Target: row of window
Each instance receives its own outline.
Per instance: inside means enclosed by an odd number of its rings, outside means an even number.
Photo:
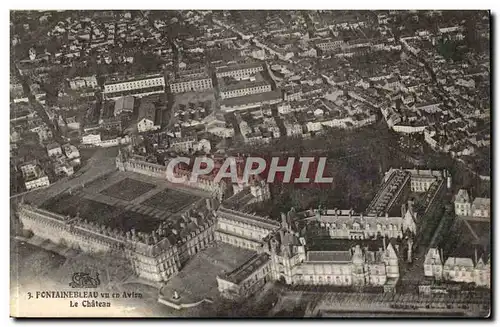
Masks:
[[[324,43],[316,45],[322,50],[330,50],[335,49],[340,47],[342,42],[336,42],[334,43]]]
[[[199,85],[212,85],[212,83],[211,79],[201,79],[199,80],[195,80],[184,82],[176,82],[171,84],[172,87],[180,86]]]
[[[199,80],[197,81],[186,82],[171,84],[170,87],[172,92],[176,93],[188,91],[201,90],[213,88],[211,80]]]
[[[236,246],[245,248],[257,250],[258,247],[257,244],[247,241],[242,240],[232,237],[225,235],[221,235],[221,239],[225,242]]]
[[[109,99],[117,98],[131,95],[134,96],[143,96],[149,94],[160,93],[164,92],[164,85],[158,85],[160,86],[156,86],[140,88],[125,90],[114,91],[114,92],[105,91],[105,96]]]
[[[347,229],[358,230],[362,230],[361,225],[357,224],[356,223],[352,225],[352,227],[345,224],[345,223],[340,226],[338,226],[338,228],[336,223],[331,223],[326,226],[330,229],[335,229],[339,228],[347,230]],[[391,224],[388,225],[376,224],[377,230],[387,229],[388,230],[394,230],[396,231],[401,229],[401,227],[400,226]],[[365,229],[369,229],[372,227],[369,223],[365,224]]]
[[[263,71],[263,67],[259,66],[260,67],[249,68],[237,70],[232,71],[220,72],[216,74],[217,77],[232,76],[247,76],[251,74],[255,74],[256,72]]]
[[[221,229],[229,231],[233,233],[252,238],[254,237],[254,232],[253,232],[250,230],[243,228],[232,226],[231,229],[228,225],[224,224],[220,224]],[[259,237],[258,232],[256,236],[257,237]]]
[[[326,281],[326,284],[335,284],[340,285],[345,284],[350,284],[351,281],[349,277],[346,276],[343,278],[339,276],[335,276],[335,278],[330,277],[332,276],[328,276],[324,279],[321,275],[317,279],[318,283],[321,284]],[[308,282],[313,283],[314,283],[314,276],[312,275],[309,276],[305,275],[304,276],[300,275],[296,277],[299,282],[305,281],[304,282],[310,281]]]
[[[220,218],[219,222],[219,226],[220,225],[222,229],[229,230],[229,226],[236,225],[236,226],[241,228],[248,229],[250,228],[257,231],[257,232],[264,233],[266,234],[270,232],[270,229],[263,228],[258,226],[246,223],[243,223],[236,221],[229,220],[229,222],[223,218],[221,218],[225,220],[223,223]]]
[[[262,92],[271,91],[271,86],[269,85],[265,85],[267,86],[262,86],[250,88],[241,89],[229,91],[225,91],[221,92],[221,96],[224,100],[224,98],[228,98],[236,96],[241,96],[253,94]]]
[[[108,92],[114,92],[118,91],[134,89],[139,88],[152,87],[160,85],[165,85],[164,80],[163,78],[157,78],[159,79],[144,80],[131,82],[127,82],[118,84],[108,85],[105,86],[105,91]]]

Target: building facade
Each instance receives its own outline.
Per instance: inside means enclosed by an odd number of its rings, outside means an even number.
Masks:
[[[491,202],[489,198],[482,198],[478,197],[473,200],[472,201],[466,189],[460,189],[455,196],[454,203],[455,214],[460,217],[465,219],[482,221],[480,220],[488,221],[490,220]]]
[[[491,266],[490,257],[483,253],[483,256],[478,256],[477,249],[473,257],[459,255],[450,255],[445,259],[442,252],[441,252],[436,248],[430,248],[426,255],[424,263],[424,273],[426,277],[430,277],[435,280],[462,283],[473,283],[477,286],[489,288],[491,287]]]
[[[153,75],[135,78],[107,82],[104,86],[104,97],[108,99],[117,99],[124,96],[131,96],[129,95],[140,97],[152,94],[164,93],[165,89],[165,80],[163,75],[156,74],[158,75]]]
[[[237,83],[237,84],[220,87],[220,95],[222,99],[232,98],[254,94],[268,92],[272,91],[270,83],[263,81],[258,82],[249,82]]]
[[[257,72],[261,72],[265,69],[261,63],[256,62],[254,63],[250,63],[238,64],[227,66],[216,67],[216,78],[228,77],[232,77],[238,79],[248,77],[257,73]]]
[[[172,93],[180,93],[189,92],[202,91],[209,90],[213,88],[212,79],[208,77],[195,77],[189,78],[177,79],[170,84],[170,89]]]
[[[68,217],[28,205],[22,204],[19,209],[18,213],[24,229],[31,230],[35,235],[47,239],[56,244],[60,244],[73,248],[77,248],[85,252],[111,252],[128,260],[133,271],[140,277],[155,282],[165,282],[177,273],[188,259],[197,252],[202,250],[214,241],[213,234],[213,228],[215,224],[215,218],[209,210],[201,219],[197,217],[198,221],[191,229],[179,230],[176,235],[172,230],[162,223],[150,233],[138,232],[134,229],[127,231],[113,229],[88,221],[83,217]]]

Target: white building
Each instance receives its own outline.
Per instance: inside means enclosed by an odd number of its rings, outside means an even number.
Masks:
[[[23,176],[25,181],[25,186],[28,191],[34,189],[42,187],[49,186],[50,182],[44,171],[38,166],[33,167],[28,167],[31,169],[27,170],[23,170]],[[24,172],[28,172],[25,174]]]
[[[134,105],[134,97],[132,96],[127,96],[125,97],[121,97],[116,100],[114,110],[114,116],[118,116],[119,115],[123,112],[128,113],[133,113]]]
[[[68,163],[65,162],[55,163],[55,170],[54,168],[55,174],[59,175],[72,176],[74,173],[74,168]]]
[[[264,105],[270,105],[280,103],[282,100],[281,91],[272,91],[268,92],[244,96],[233,98],[225,99],[221,101],[221,110],[224,112],[232,112],[234,111],[251,109],[260,107]]]
[[[174,80],[170,82],[170,89],[172,93],[180,93],[198,91],[203,91],[212,89],[213,85],[212,80],[207,71],[206,67],[201,66],[188,69],[179,69],[178,74]]]
[[[200,91],[209,90],[213,88],[212,79],[208,77],[197,77],[191,78],[177,79],[170,84],[170,89],[172,93],[182,93],[187,92]]]
[[[65,144],[64,146],[63,144],[63,149],[64,153],[68,159],[75,159],[80,157],[80,154],[77,147],[73,145],[69,144]]]
[[[228,77],[232,77],[238,79],[248,77],[264,70],[263,65],[258,62],[250,63],[236,64],[228,66],[224,66],[216,67],[216,78]]]
[[[424,275],[427,277],[435,277],[435,279],[440,280],[442,277],[442,272],[443,264],[441,256],[438,249],[436,248],[430,248],[426,255],[424,262]]]
[[[62,151],[61,146],[57,143],[52,143],[48,145],[47,146],[47,152],[49,157],[55,157],[60,156],[62,155]]]
[[[123,96],[132,95],[140,97],[152,94],[163,93],[165,89],[165,80],[163,75],[155,74],[157,75],[153,75],[135,78],[107,82],[104,86],[104,96],[108,99],[117,99]]]
[[[432,277],[436,280],[464,283],[475,283],[476,286],[480,286],[490,288],[491,282],[491,266],[489,257],[479,257],[476,250],[475,254],[473,258],[466,256],[450,256],[445,259],[443,264],[443,255],[439,253],[439,250],[435,248],[430,248],[426,255],[424,263],[424,274],[428,277]]]
[[[47,176],[42,176],[37,178],[25,181],[25,186],[28,191],[34,189],[49,186],[50,184],[49,180]]]
[[[464,189],[460,189],[456,195],[454,200],[455,214],[458,216],[465,217],[469,219],[485,220],[489,220],[490,216],[491,207],[490,198],[475,198],[472,202],[468,192]]]
[[[473,218],[480,218],[489,219],[490,217],[490,210],[491,206],[489,198],[475,198],[473,202],[472,203],[472,208],[471,208]]]
[[[244,81],[246,82],[241,82],[233,84],[221,86],[220,89],[220,95],[222,99],[226,99],[254,94],[262,93],[271,91],[271,86],[268,82],[264,81],[254,82],[248,81]]]
[[[30,175],[35,174],[37,167],[38,163],[36,160],[32,160],[34,161],[27,162],[21,165],[20,168],[21,171],[24,177]]]
[[[97,76],[89,76],[87,77],[77,77],[73,78],[68,81],[69,85],[72,90],[76,90],[84,88],[96,88],[98,87],[98,83],[96,77]]]
[[[344,43],[345,42],[341,39],[336,40],[332,39],[322,39],[324,40],[319,40],[315,42],[316,47],[320,50],[324,52],[328,52],[337,50],[341,48]]]
[[[153,103],[147,103],[140,106],[138,118],[137,123],[137,128],[139,133],[156,130],[160,128],[159,124],[156,117],[156,109]]]
[[[83,135],[82,138],[82,144],[96,145],[97,144],[101,142],[101,137],[100,133],[88,133],[90,134]]]

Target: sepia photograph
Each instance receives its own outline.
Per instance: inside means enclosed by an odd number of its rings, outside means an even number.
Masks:
[[[345,318],[492,318],[492,187],[491,12],[487,10],[152,10],[9,10],[10,155],[10,318],[295,318],[322,319]]]

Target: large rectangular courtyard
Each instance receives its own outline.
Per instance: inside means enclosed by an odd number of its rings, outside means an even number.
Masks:
[[[150,206],[161,210],[165,210],[174,213],[179,211],[191,203],[200,199],[200,197],[175,190],[170,189],[166,189],[158,193],[141,203],[143,205]]]
[[[123,200],[130,201],[135,199],[145,193],[155,188],[155,185],[153,184],[140,181],[130,178],[126,178],[99,192],[102,194],[117,198]]]
[[[62,197],[48,201],[43,206],[44,209],[63,215],[74,217],[78,214],[81,218],[119,230],[128,231],[133,228],[137,231],[149,233],[158,227],[160,220],[153,216],[146,215],[125,209],[123,207],[115,206],[92,200],[87,199],[76,195],[67,195]]]

